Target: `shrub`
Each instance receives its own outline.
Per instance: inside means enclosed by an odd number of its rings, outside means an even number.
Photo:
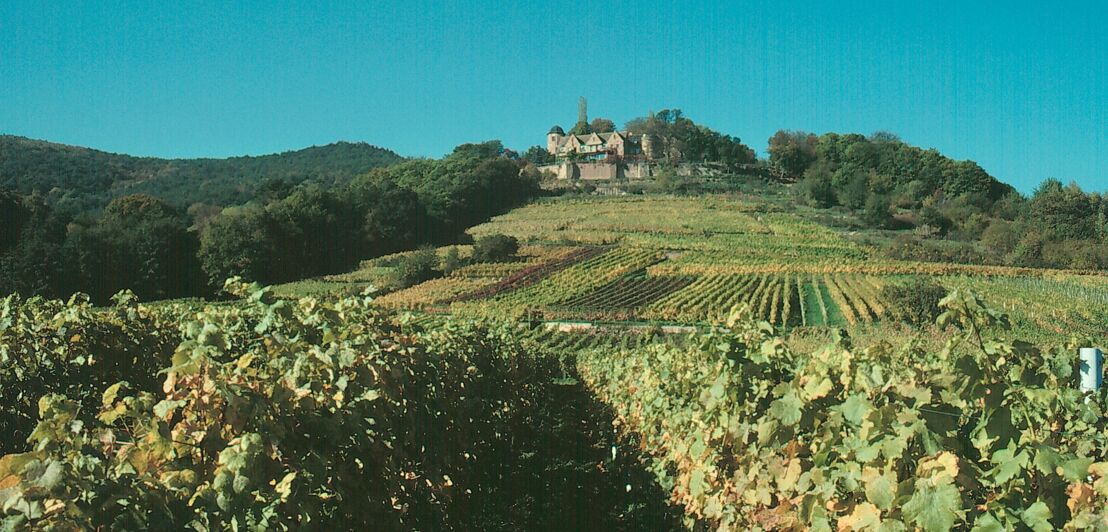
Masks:
[[[825,208],[835,205],[835,196],[831,181],[830,176],[825,174],[820,174],[809,171],[804,178],[797,186],[797,193],[801,195],[809,205],[816,207]]]
[[[409,287],[437,277],[440,273],[437,269],[439,262],[437,254],[433,248],[423,248],[414,253],[398,260],[395,268],[396,284],[400,287]]]
[[[921,278],[917,277],[904,284],[890,284],[884,287],[882,291],[883,298],[887,303],[887,312],[889,318],[901,320],[914,325],[922,325],[934,322],[940,313],[939,303],[947,295],[947,290],[941,285],[928,278]]]
[[[450,247],[442,258],[441,265],[442,272],[445,274],[449,274],[455,270],[462,266],[462,260],[457,247]]]
[[[926,226],[930,227],[940,235],[946,235],[954,223],[940,211],[932,206],[924,206],[919,213],[918,222],[920,226]]]
[[[478,239],[474,245],[473,256],[475,262],[501,262],[512,258],[518,251],[519,245],[518,240],[514,237],[501,234],[493,234]]]
[[[871,195],[865,202],[864,209],[861,215],[863,222],[872,227],[883,228],[889,226],[892,219],[889,202],[888,198],[878,195]]]

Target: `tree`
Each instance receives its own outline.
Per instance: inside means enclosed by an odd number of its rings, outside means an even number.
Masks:
[[[742,143],[741,139],[720,133],[686,118],[679,109],[672,110],[666,109],[652,116],[633,119],[626,123],[625,130],[635,135],[650,135],[656,138],[669,159],[683,159],[691,161],[716,162],[732,165],[752,164],[757,160],[754,150]]]
[[[882,290],[882,297],[886,304],[888,318],[897,319],[913,325],[920,326],[934,323],[941,311],[939,304],[947,294],[947,290],[941,285],[929,279],[920,277],[915,277],[903,284],[892,283],[885,286]]]
[[[816,207],[825,208],[834,205],[836,200],[832,183],[832,177],[827,164],[817,164],[805,170],[804,178],[797,186],[797,192],[805,199],[808,204]]]
[[[866,172],[862,171],[858,171],[851,175],[844,185],[838,190],[838,199],[839,203],[848,207],[853,211],[857,211],[863,209],[869,196],[868,177]],[[837,177],[842,175],[841,171]]]
[[[207,229],[201,236],[198,256],[209,283],[213,287],[220,287],[226,279],[235,276],[265,284],[273,283],[272,267],[277,251],[278,241],[274,224],[264,209],[259,207],[228,208],[213,219]]]
[[[901,142],[899,136],[892,132],[881,130],[875,132],[870,136],[870,140],[874,142]]]
[[[1041,184],[1032,196],[1031,203],[1032,218],[1049,237],[1063,239],[1090,239],[1096,236],[1096,216],[1091,199],[1074,182],[1065,188],[1057,179],[1048,179]]]
[[[186,217],[166,201],[144,194],[137,194],[114,199],[106,208],[103,215],[89,227],[75,230],[67,246],[83,288],[95,301],[103,303],[120,290],[130,289],[145,300],[163,299],[203,293],[203,278],[197,258],[198,241],[195,233],[189,232]]]
[[[872,227],[883,228],[888,226],[892,219],[889,200],[887,197],[878,195],[870,195],[867,199],[861,217],[863,222]]]
[[[299,189],[291,195],[266,207],[272,226],[277,251],[270,266],[271,282],[284,282],[334,272],[350,266],[355,262],[359,251],[354,244],[358,241],[358,220],[347,197],[341,197],[316,187]]]
[[[439,261],[434,248],[424,247],[417,251],[400,259],[395,267],[395,280],[398,287],[409,287],[437,277],[440,273],[437,269]]]
[[[0,189],[0,228],[4,229],[0,233],[0,253],[15,245],[18,241],[24,225],[27,221],[30,214],[23,201],[22,197],[10,191]]]
[[[522,156],[522,159],[529,162],[534,165],[538,166],[553,163],[555,158],[545,147],[535,145],[526,150]]]
[[[466,158],[485,159],[498,157],[504,153],[504,145],[498,140],[492,140],[480,143],[467,143],[456,146],[452,152],[450,157],[461,158]]]
[[[256,199],[264,204],[283,199],[291,194],[295,188],[294,184],[282,178],[271,179],[262,183],[258,188],[255,194]]]
[[[493,234],[479,238],[474,245],[473,254],[473,260],[476,262],[501,262],[512,258],[518,251],[519,245],[518,240],[514,237],[501,234]]]
[[[451,246],[443,256],[441,262],[441,269],[443,273],[448,275],[462,266],[463,262],[460,256],[457,246]]]
[[[356,213],[360,213],[361,219],[359,226],[361,231],[360,242],[356,247],[361,249],[364,256],[375,256],[413,248],[418,242],[430,240],[433,231],[428,215],[417,193],[399,185],[388,178],[378,177],[357,182],[350,190]]]
[[[589,127],[591,132],[600,133],[609,133],[615,131],[615,123],[610,119],[598,117],[592,120]]]
[[[994,219],[991,223],[982,233],[980,238],[981,244],[994,254],[1001,257],[1004,257],[1012,253],[1016,248],[1020,241],[1022,229],[1018,223],[1000,219]]]
[[[940,211],[936,208],[932,206],[925,206],[920,210],[918,220],[920,225],[930,227],[940,235],[945,235],[954,223]]]
[[[792,131],[778,130],[769,140],[768,150],[771,164],[777,167],[787,175],[793,177],[800,177],[804,172],[816,159],[816,146],[818,139],[815,135],[800,131]]]

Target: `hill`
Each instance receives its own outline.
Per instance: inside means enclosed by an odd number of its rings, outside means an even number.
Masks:
[[[552,322],[583,321],[631,326],[671,325],[702,326],[723,320],[733,309],[748,305],[754,317],[787,330],[816,331],[837,327],[866,334],[904,334],[908,310],[896,298],[894,289],[919,279],[950,289],[971,289],[1011,315],[1013,324],[1024,337],[1058,340],[1072,334],[1097,334],[1108,319],[1108,279],[1103,272],[916,261],[889,257],[864,234],[821,224],[823,212],[795,206],[783,197],[717,195],[696,197],[649,196],[561,198],[538,201],[468,230],[476,238],[497,234],[513,235],[523,245],[517,259],[498,263],[474,262],[437,278],[385,295],[377,303],[387,307],[475,317],[531,318]],[[381,284],[396,256],[367,262],[361,271],[324,279],[325,286],[341,288],[342,282]]]
[[[179,207],[185,207],[199,202],[222,206],[242,203],[251,199],[262,183],[278,179],[294,184],[310,179],[326,183],[344,181],[372,169],[398,163],[405,159],[391,151],[365,143],[340,142],[274,154],[225,158],[171,159],[131,156],[7,135],[0,137],[0,186],[24,194],[39,193],[56,208],[72,212],[101,209],[113,198],[136,193],[145,193],[160,197]]]

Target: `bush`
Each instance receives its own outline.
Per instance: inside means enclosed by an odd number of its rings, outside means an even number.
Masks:
[[[940,211],[932,206],[925,206],[919,211],[918,222],[920,226],[927,226],[931,228],[940,235],[946,235],[954,223]]]
[[[917,277],[904,284],[891,284],[884,287],[882,291],[882,295],[887,307],[886,313],[889,318],[897,319],[913,325],[922,325],[935,322],[940,312],[939,302],[947,295],[947,290],[941,285],[928,278],[921,278]]]
[[[890,209],[889,199],[883,196],[877,195],[871,195],[866,201],[861,217],[864,223],[871,227],[882,228],[888,227],[893,218]]]
[[[830,176],[825,174],[819,174],[809,171],[804,178],[797,186],[797,193],[801,195],[809,205],[814,207],[825,208],[833,206],[836,200]]]
[[[441,262],[441,269],[444,274],[449,274],[463,265],[463,262],[461,258],[457,246],[453,246],[448,249]]]
[[[478,239],[474,245],[473,258],[475,262],[501,262],[510,259],[518,252],[519,246],[518,240],[514,237],[501,234],[493,234]]]
[[[438,256],[433,248],[423,248],[410,255],[405,256],[398,260],[395,268],[396,284],[401,288],[412,286],[437,277],[440,273],[437,269],[439,262]]]

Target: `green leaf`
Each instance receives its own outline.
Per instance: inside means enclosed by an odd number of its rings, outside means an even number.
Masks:
[[[990,513],[986,513],[977,517],[971,532],[1005,532],[1006,528]]]
[[[1064,462],[1060,467],[1060,473],[1063,478],[1070,482],[1083,482],[1089,474],[1089,467],[1096,461],[1088,458],[1077,458]]]
[[[187,401],[181,400],[162,400],[153,407],[153,412],[158,419],[167,419],[169,414],[171,413],[179,407],[185,405]]]
[[[867,499],[877,507],[884,510],[888,510],[892,508],[896,493],[897,487],[896,474],[890,471],[882,472],[876,468],[868,467],[863,471],[862,478],[865,488],[865,492]]]
[[[864,394],[852,394],[840,407],[845,418],[854,425],[860,425],[865,418],[873,409],[872,404]]]
[[[783,396],[771,403],[770,410],[770,414],[779,421],[782,425],[793,425],[797,423],[801,420],[802,416],[803,403],[791,389]]]
[[[1054,530],[1054,528],[1049,521],[1052,516],[1052,512],[1044,501],[1037,501],[1021,513],[1021,520],[1036,532],[1048,532]]]
[[[962,501],[960,492],[952,483],[946,482],[934,485],[928,480],[921,479],[916,482],[915,491],[910,499],[902,508],[903,514],[911,522],[928,531],[947,531],[953,528],[955,523],[961,516]]]
[[[995,484],[1006,484],[1018,475],[1020,475],[1029,463],[1030,456],[1026,449],[1016,452],[1016,448],[1014,444],[1010,444],[1007,448],[997,451],[993,456],[991,462],[997,465],[994,469],[990,471],[994,478]]]
[[[690,495],[695,499],[701,497],[705,492],[707,485],[705,478],[704,470],[698,467],[691,472],[689,484]]]
[[[1054,474],[1062,462],[1062,456],[1054,449],[1046,445],[1038,445],[1036,448],[1033,463],[1038,471],[1043,474]]]
[[[725,388],[723,384],[718,381],[710,387],[710,393],[713,398],[718,399],[722,398],[725,393]]]

